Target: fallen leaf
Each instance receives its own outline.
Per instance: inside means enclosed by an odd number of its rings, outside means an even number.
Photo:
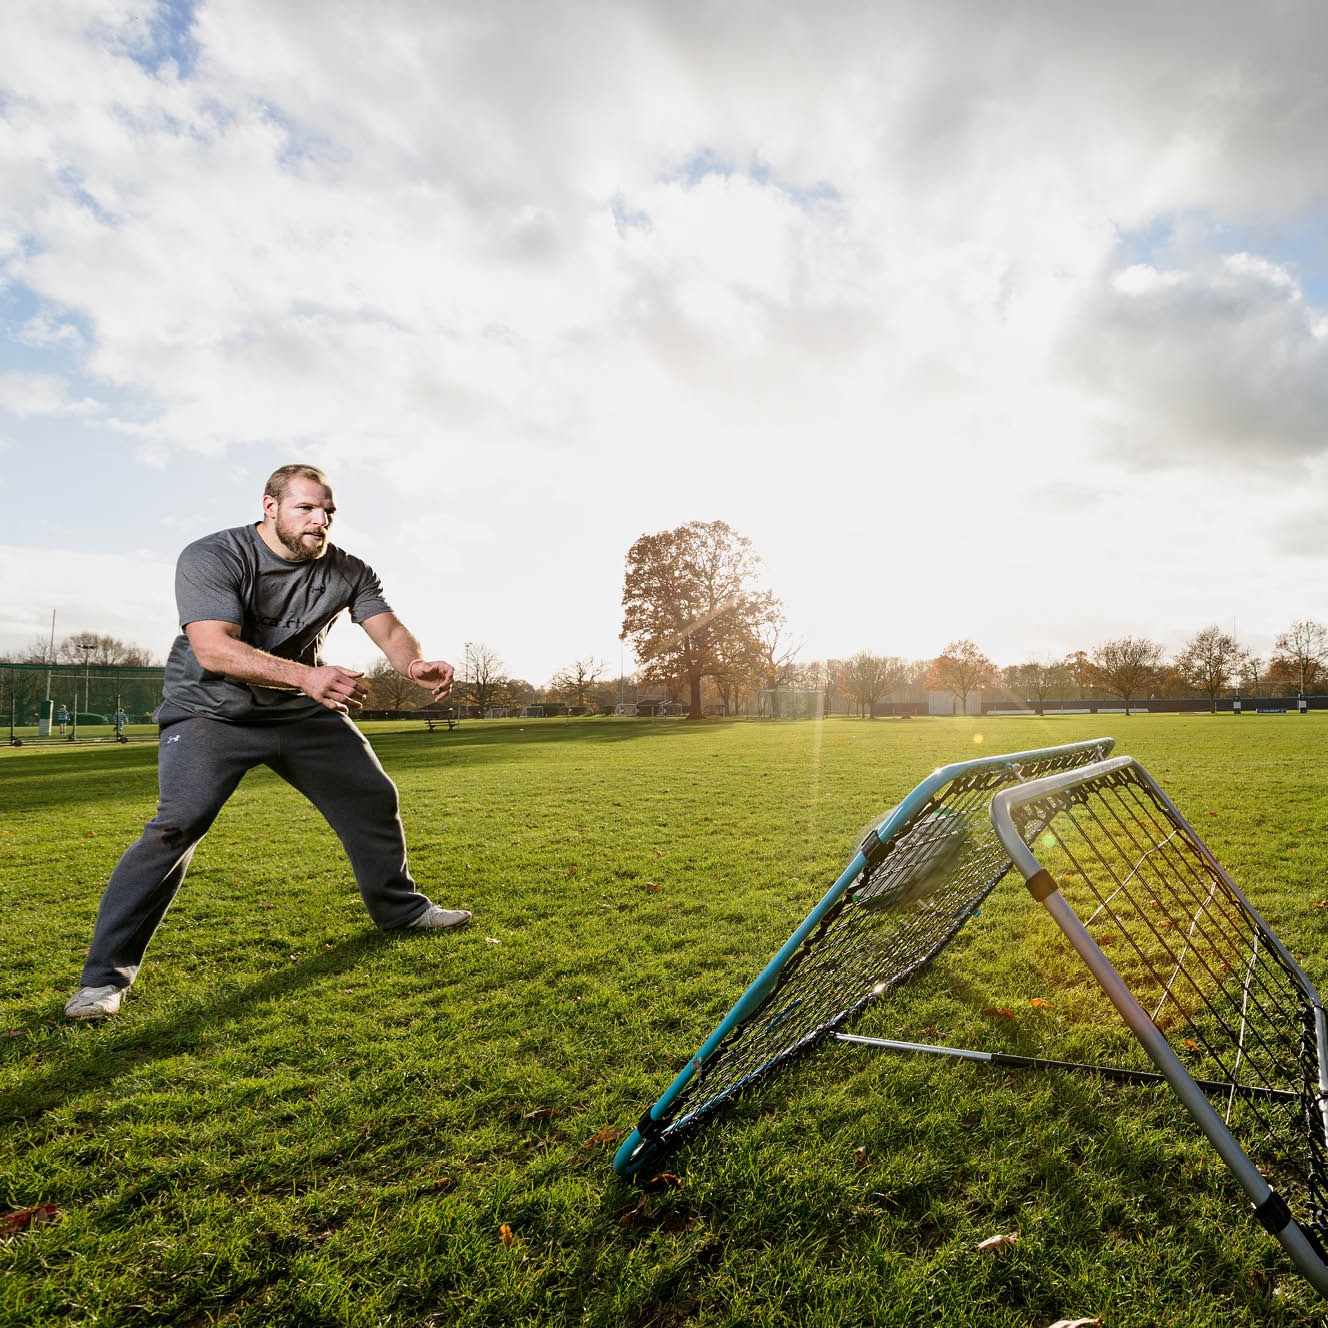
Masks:
[[[486,943],[497,945],[501,945],[502,943],[498,938],[488,937],[486,936],[484,939]]]
[[[1119,938],[1117,934],[1113,933],[1107,933],[1099,938],[1098,945],[1107,945],[1115,943]]]
[[[1014,1018],[1014,1010],[1007,1008],[998,1008],[993,1006],[983,1007],[982,1014],[995,1015],[1010,1018]]]
[[[1153,907],[1161,907],[1160,901],[1156,899],[1149,899],[1147,902],[1148,906]]]
[[[1019,1237],[1017,1232],[1000,1234],[989,1238],[979,1243],[974,1247],[977,1251],[985,1253],[994,1253],[1007,1248],[1012,1248],[1017,1244]]]
[[[505,1247],[509,1247],[513,1244],[515,1237],[511,1228],[507,1223],[500,1226],[499,1236],[502,1243]]]
[[[1198,1051],[1198,1043],[1193,1039],[1186,1038],[1184,1041],[1184,1046],[1191,1051]]]
[[[1162,927],[1169,927],[1174,924],[1168,919],[1160,919],[1158,925]]]
[[[12,1211],[0,1216],[0,1240],[8,1239],[29,1228],[33,1228],[58,1221],[62,1215],[56,1204],[49,1202],[45,1202],[29,1208]]]
[[[868,1160],[868,1149],[864,1146],[860,1146],[854,1150],[854,1163],[855,1167],[860,1168],[866,1165]]]
[[[625,1132],[614,1127],[607,1126],[594,1133],[584,1146],[588,1149],[601,1144],[615,1142],[624,1136]]]
[[[659,857],[663,857],[663,851],[656,849],[654,852],[654,856]]]
[[[0,1031],[0,1038],[18,1038],[27,1036],[27,1030],[15,1028]]]
[[[681,1188],[684,1182],[676,1173],[666,1172],[657,1175],[645,1182],[643,1189],[660,1189]]]
[[[1031,998],[1029,1004],[1035,1008],[1050,1008],[1050,1003],[1044,999],[1038,998]]]
[[[652,882],[645,882],[645,890],[652,892],[657,892],[662,888],[660,884]]]
[[[616,1220],[618,1225],[627,1226],[634,1225],[638,1220],[647,1219],[650,1215],[648,1200],[643,1198],[639,1204],[618,1214]]]
[[[543,1108],[535,1109],[524,1114],[522,1118],[526,1120],[544,1119],[548,1119],[561,1114],[560,1109],[553,1107],[547,1107]]]
[[[1065,1319],[1059,1320],[1049,1326],[1049,1328],[1091,1328],[1095,1325],[1103,1324],[1103,1319],[1099,1316],[1089,1318]]]
[[[1328,908],[1328,900],[1324,900],[1313,904],[1310,906],[1316,909],[1321,909]]]

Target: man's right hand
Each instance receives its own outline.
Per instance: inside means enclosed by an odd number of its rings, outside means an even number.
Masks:
[[[301,689],[309,696],[327,708],[347,715],[350,708],[360,709],[368,692],[357,680],[363,676],[362,672],[330,665],[308,669]]]

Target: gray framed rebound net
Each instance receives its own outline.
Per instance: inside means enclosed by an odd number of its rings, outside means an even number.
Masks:
[[[1328,1033],[1321,999],[1302,970],[1161,788],[1138,762],[1123,756],[998,792],[990,812],[997,835],[1037,900],[1048,911],[1155,1066],[1248,1195],[1258,1221],[1279,1240],[1303,1275],[1322,1294],[1328,1294]]]
[[[668,1149],[720,1111],[738,1092],[828,1038],[902,1052],[938,1054],[1007,1066],[1082,1070],[1171,1088],[1250,1197],[1256,1219],[1280,1241],[1301,1273],[1324,1295],[1328,1287],[1328,1033],[1321,1001],[1303,971],[1149,774],[1130,757],[1110,757],[1111,739],[965,762],[936,771],[879,822],[831,888],[642,1118],[614,1159],[621,1175],[650,1174]],[[998,884],[1016,869],[1091,975],[1079,1017],[1099,1027],[1123,1017],[1118,1057],[1110,1064],[1092,1064],[865,1037],[848,1030],[855,1018],[941,954]]]

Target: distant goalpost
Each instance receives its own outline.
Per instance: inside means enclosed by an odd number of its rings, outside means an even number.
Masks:
[[[757,715],[764,718],[814,719],[823,717],[825,710],[825,692],[814,689],[776,688],[761,688],[757,693]]]
[[[826,1039],[1019,1067],[1087,1071],[1170,1087],[1248,1195],[1257,1220],[1277,1239],[1318,1292],[1328,1294],[1328,1041],[1322,1002],[1302,970],[1153,778],[1130,756],[1112,757],[1110,739],[963,762],[934,772],[871,830],[846,869],[648,1111],[614,1157],[621,1175],[647,1174],[671,1147],[714,1116],[735,1094]],[[1128,1030],[1118,1064],[1100,1065],[865,1037],[846,1031],[852,1020],[942,953],[1001,880],[1015,868],[1092,976],[1084,1019],[1100,1027],[1118,1012]]]

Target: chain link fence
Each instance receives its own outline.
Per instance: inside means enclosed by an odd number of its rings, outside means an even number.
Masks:
[[[162,698],[163,668],[94,665],[0,664],[0,729],[13,747],[33,743],[84,742],[126,742],[138,739],[156,739],[157,730],[150,717]]]

